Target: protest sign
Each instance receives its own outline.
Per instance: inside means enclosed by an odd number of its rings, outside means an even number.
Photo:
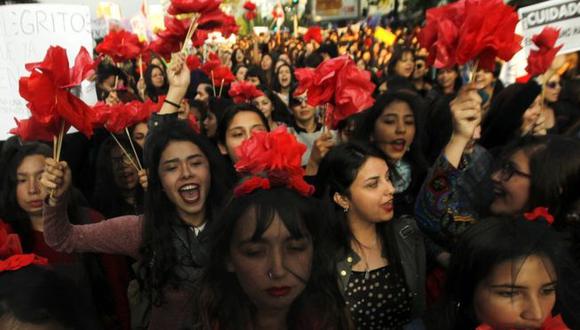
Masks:
[[[20,97],[18,86],[20,77],[29,75],[25,68],[26,63],[42,61],[48,48],[54,44],[66,48],[71,66],[81,46],[84,46],[91,54],[93,48],[92,43],[90,10],[88,6],[74,5],[29,4],[31,5],[10,5],[0,6],[0,140],[4,140],[9,137],[8,131],[15,126],[14,117],[21,119],[28,118],[30,113],[26,107],[25,100]]]

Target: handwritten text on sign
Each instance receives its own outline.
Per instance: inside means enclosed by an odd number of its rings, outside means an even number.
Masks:
[[[18,5],[0,6],[0,141],[9,137],[8,132],[15,124],[13,118],[23,119],[30,116],[24,101],[20,96],[18,90],[18,81],[21,76],[28,76],[29,72],[25,70],[25,63],[42,61],[49,46],[58,45],[67,49],[70,64],[74,64],[74,58],[82,45],[92,53],[91,22],[89,6],[73,5],[62,5],[34,4],[32,5]]]

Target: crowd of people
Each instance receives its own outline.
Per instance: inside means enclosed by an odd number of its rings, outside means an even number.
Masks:
[[[418,46],[415,29],[397,29],[397,41],[389,46],[375,39],[371,26],[359,30],[325,31],[323,41],[305,40],[285,33],[240,37],[235,44],[218,47],[216,54],[222,65],[230,68],[237,82],[251,82],[259,92],[251,100],[235,103],[226,88],[198,69],[190,70],[184,54],[174,54],[169,62],[153,53],[140,77],[138,62],[119,67],[103,60],[96,71],[97,98],[107,104],[150,100],[163,105],[150,118],[129,128],[130,136],[112,136],[102,128],[90,140],[78,133],[65,135],[61,160],[55,161],[50,145],[11,138],[2,144],[0,206],[0,256],[6,259],[10,238],[18,237],[22,252],[46,258],[49,265],[32,265],[0,273],[0,329],[530,329],[579,329],[580,325],[580,71],[576,53],[568,56],[568,65],[542,85],[534,79],[504,85],[498,77],[502,64],[498,62],[494,71],[478,70],[473,81],[462,81],[462,68],[438,69],[429,68],[426,51]],[[325,126],[322,108],[310,106],[306,93],[297,95],[296,68],[312,67],[343,54],[351,57],[359,69],[371,72],[375,102],[370,108],[342,120],[335,131]],[[247,180],[238,165],[249,158],[239,148],[259,134],[289,134],[305,147],[299,163],[304,171],[298,182],[262,185],[249,191],[240,188]],[[118,146],[131,150],[129,137],[135,145],[135,156]],[[303,192],[298,187],[313,186],[315,191]]]

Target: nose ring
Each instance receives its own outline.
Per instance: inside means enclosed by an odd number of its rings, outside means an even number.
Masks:
[[[273,276],[271,271],[268,271],[267,275],[270,280],[271,280]]]

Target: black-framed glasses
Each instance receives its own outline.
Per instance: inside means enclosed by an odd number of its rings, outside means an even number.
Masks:
[[[529,178],[531,178],[531,174],[526,173],[521,171],[517,169],[513,163],[514,162],[508,161],[504,161],[499,164],[497,171],[499,174],[500,181],[501,180],[505,182],[510,180],[514,175],[518,175],[522,177]]]

